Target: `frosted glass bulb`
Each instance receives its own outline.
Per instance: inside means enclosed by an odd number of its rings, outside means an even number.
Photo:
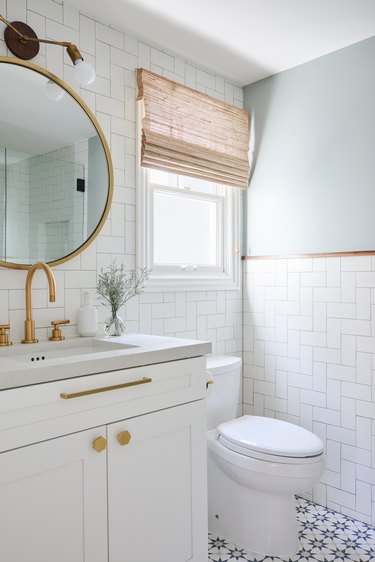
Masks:
[[[82,59],[77,59],[74,64],[75,64],[75,77],[78,82],[83,85],[88,85],[95,81],[96,76],[95,71],[91,65]]]
[[[57,84],[53,81],[52,80],[48,80],[44,86],[46,97],[53,101],[59,101],[63,98],[64,94],[64,90]]]

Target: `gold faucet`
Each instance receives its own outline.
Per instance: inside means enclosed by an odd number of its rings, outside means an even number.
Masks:
[[[37,262],[29,268],[26,278],[25,290],[26,296],[26,318],[24,325],[25,336],[21,343],[27,344],[32,343],[36,343],[39,341],[35,337],[35,323],[32,318],[31,289],[32,281],[34,274],[37,269],[43,269],[47,277],[49,288],[49,302],[55,302],[55,281],[53,273],[49,266],[42,262]]]

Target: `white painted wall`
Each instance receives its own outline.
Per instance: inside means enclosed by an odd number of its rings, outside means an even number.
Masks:
[[[360,257],[336,257],[305,259],[265,259],[244,262],[244,383],[243,388],[244,412],[274,417],[302,425],[320,436],[326,445],[327,457],[327,469],[321,482],[312,493],[316,502],[371,524],[375,523],[375,256]]]
[[[97,78],[93,85],[80,89],[73,77],[73,67],[63,48],[42,44],[39,55],[32,61],[60,76],[80,94],[99,120],[110,146],[114,165],[115,183],[113,203],[109,218],[97,240],[78,257],[55,269],[57,285],[57,301],[48,305],[46,286],[42,273],[37,272],[34,279],[33,305],[37,336],[41,339],[47,338],[47,327],[52,319],[69,318],[72,324],[64,329],[66,334],[74,334],[76,330],[76,313],[81,305],[81,294],[84,289],[95,290],[97,273],[114,258],[124,262],[129,269],[135,267],[136,198],[135,137],[135,69],[140,66],[236,105],[242,106],[242,90],[222,77],[198,68],[182,58],[153,47],[145,42],[106,26],[60,1],[46,0],[0,0],[0,12],[9,20],[26,21],[40,37],[69,41],[77,44],[86,60],[95,65]],[[241,353],[241,308],[240,291],[221,291],[145,293],[129,302],[125,313],[128,332],[140,332],[212,340],[215,353]],[[11,321],[11,340],[21,340],[25,314],[24,295],[25,271],[2,269],[0,273],[0,323]],[[6,47],[0,34],[0,55],[7,55]],[[101,307],[99,311],[100,321],[104,320],[109,313]]]

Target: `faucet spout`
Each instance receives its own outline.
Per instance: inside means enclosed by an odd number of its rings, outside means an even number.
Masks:
[[[37,262],[29,268],[26,278],[25,288],[26,302],[26,319],[24,323],[25,336],[21,343],[36,343],[39,341],[35,337],[35,323],[32,317],[32,300],[31,296],[32,282],[34,274],[37,269],[42,269],[45,273],[48,281],[49,289],[49,302],[55,302],[55,281],[53,273],[50,267],[46,264],[42,262]]]

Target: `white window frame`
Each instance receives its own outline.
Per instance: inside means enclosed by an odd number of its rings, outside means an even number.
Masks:
[[[138,149],[137,151],[137,267],[147,267],[153,270],[147,284],[147,291],[175,291],[224,290],[222,289],[238,290],[240,286],[240,190],[236,188],[226,188],[223,205],[222,240],[222,270],[218,271],[216,267],[199,267],[196,271],[191,267],[186,269],[173,267],[153,267],[153,196],[149,183],[149,173],[147,169],[140,166],[140,156]],[[169,190],[177,192],[182,190],[161,186],[163,190]],[[140,146],[140,129],[138,125],[137,130],[138,134],[137,145]],[[141,123],[140,113],[138,109],[138,124]],[[207,194],[201,196],[208,199]]]

